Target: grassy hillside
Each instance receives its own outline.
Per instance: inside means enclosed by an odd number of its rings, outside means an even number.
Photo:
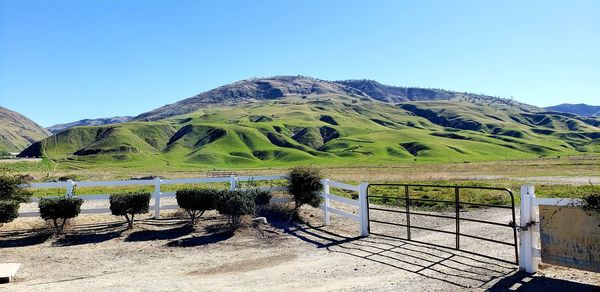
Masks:
[[[328,94],[289,94],[284,98],[254,102],[241,102],[231,105],[205,105],[188,114],[174,116],[154,122],[134,122],[96,127],[74,127],[34,144],[23,152],[22,156],[43,156],[57,163],[59,168],[128,167],[139,169],[193,169],[275,167],[304,163],[319,165],[389,165],[404,162],[466,162],[551,157],[589,153],[600,153],[600,120],[566,114],[535,112],[500,103],[459,100],[415,101],[394,104],[372,100],[359,95]]]
[[[0,106],[0,155],[4,153],[17,152],[21,151],[34,142],[44,138],[50,135],[50,132],[24,116],[18,113]]]

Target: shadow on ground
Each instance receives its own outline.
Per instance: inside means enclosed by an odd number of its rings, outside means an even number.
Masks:
[[[332,252],[345,254],[357,258],[408,272],[430,279],[438,280],[458,289],[486,289],[492,291],[559,291],[600,291],[600,287],[563,280],[533,276],[518,271],[517,266],[448,248],[442,248],[410,241],[373,235],[366,237],[356,237],[344,236],[332,231],[326,226],[315,226],[308,224],[295,224],[290,225],[280,224],[276,226],[286,233],[296,237],[318,248],[324,248]]]
[[[600,291],[600,287],[592,285],[565,280],[552,278],[540,277],[520,271],[502,279],[487,290],[490,291],[541,291]]]

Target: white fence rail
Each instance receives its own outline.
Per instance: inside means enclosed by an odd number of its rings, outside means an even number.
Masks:
[[[183,184],[218,183],[229,183],[229,190],[241,189],[238,187],[239,182],[262,181],[269,181],[285,179],[288,177],[281,175],[275,175],[273,176],[236,176],[212,178],[190,178],[176,179],[130,180],[96,181],[74,181],[70,180],[61,182],[33,183],[21,186],[23,187],[39,189],[42,188],[63,188],[67,197],[76,197],[88,201],[109,200],[111,194],[78,195],[73,194],[75,187],[100,187],[129,186],[133,185],[142,186],[154,186],[154,190],[151,195],[154,200],[154,204],[149,208],[154,211],[154,218],[160,218],[160,210],[167,210],[178,209],[178,205],[166,205],[161,203],[161,198],[174,197],[176,192],[162,192],[160,187],[164,185]],[[367,182],[357,186],[325,179],[320,182],[324,185],[322,195],[324,201],[321,207],[324,213],[324,225],[330,225],[330,214],[332,213],[358,222],[360,227],[359,231],[362,236],[368,236],[368,224],[366,212],[367,208],[366,195],[366,190]],[[354,200],[336,195],[330,193],[330,187],[338,188],[359,193],[359,200]],[[334,208],[329,202],[335,201],[352,206],[359,207],[359,213],[355,214]],[[81,214],[96,214],[111,213],[109,208],[89,208],[85,209],[81,209]],[[20,212],[19,217],[39,217],[39,212]],[[261,187],[259,189],[275,191],[285,191],[286,187],[276,186],[271,187]],[[291,198],[273,198],[270,203],[283,203],[291,201]],[[33,198],[31,202],[37,202],[40,198]]]
[[[541,260],[540,235],[540,222],[538,208],[540,205],[561,206],[574,206],[582,204],[582,200],[578,199],[562,198],[535,198],[535,191],[533,186],[521,186],[520,222],[521,227],[520,236],[520,257],[519,262],[520,268],[529,273],[534,273],[538,271],[538,266]]]

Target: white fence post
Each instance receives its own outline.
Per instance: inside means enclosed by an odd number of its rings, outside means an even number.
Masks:
[[[232,175],[231,174],[229,181],[230,184],[229,189],[230,191],[234,191],[236,188],[236,176]]]
[[[537,238],[534,231],[534,226],[529,223],[533,222],[537,222],[536,210],[534,202],[535,195],[533,186],[521,186],[520,220],[519,225],[522,227],[529,226],[524,230],[520,230],[520,268],[529,273],[535,273],[538,269],[538,265],[536,256],[534,253]]]
[[[324,209],[324,216],[323,221],[324,219],[324,225],[330,225],[329,201],[330,186],[329,185],[329,179],[323,179],[321,182],[323,186],[324,206],[323,211]]]
[[[154,180],[155,192],[154,190],[155,204],[154,209],[155,213],[154,218],[156,219],[160,219],[160,208],[161,186],[161,179],[157,177]]]
[[[66,183],[66,196],[69,198],[73,197],[74,183],[71,179],[68,179]]]
[[[369,183],[364,182],[359,185],[359,199],[360,209],[359,213],[360,217],[360,236],[368,236],[369,234],[368,210],[367,190]]]

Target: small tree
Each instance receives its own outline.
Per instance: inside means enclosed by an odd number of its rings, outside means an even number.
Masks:
[[[2,227],[4,223],[8,223],[11,222],[18,217],[19,206],[19,202],[18,201],[10,200],[1,200],[0,203],[0,227]]]
[[[294,211],[294,215],[297,215],[299,209],[302,205],[307,204],[316,208],[321,204],[322,198],[320,194],[323,188],[320,180],[323,178],[322,172],[320,169],[308,166],[298,166],[293,168],[289,171],[288,182],[288,191],[292,196],[295,203]]]
[[[150,193],[144,192],[130,192],[128,193],[112,194],[109,199],[110,205],[110,209],[112,214],[118,216],[123,216],[127,221],[128,225],[128,229],[134,228],[133,227],[134,218],[135,214],[143,214],[149,212]]]
[[[225,191],[220,194],[215,206],[218,212],[228,216],[228,222],[235,227],[239,226],[241,216],[246,215],[254,214],[256,209],[256,205],[253,197],[250,192],[246,191]]]
[[[191,220],[191,224],[195,224],[199,218],[203,215],[205,211],[215,209],[215,203],[220,192],[219,190],[211,189],[184,189],[176,191],[176,199],[178,204],[180,208],[184,209],[189,215]]]
[[[80,213],[80,209],[83,202],[82,198],[72,198],[61,197],[57,198],[41,198],[38,205],[41,218],[45,220],[51,220],[58,234],[62,233],[65,225],[68,220],[69,219],[77,217]]]

